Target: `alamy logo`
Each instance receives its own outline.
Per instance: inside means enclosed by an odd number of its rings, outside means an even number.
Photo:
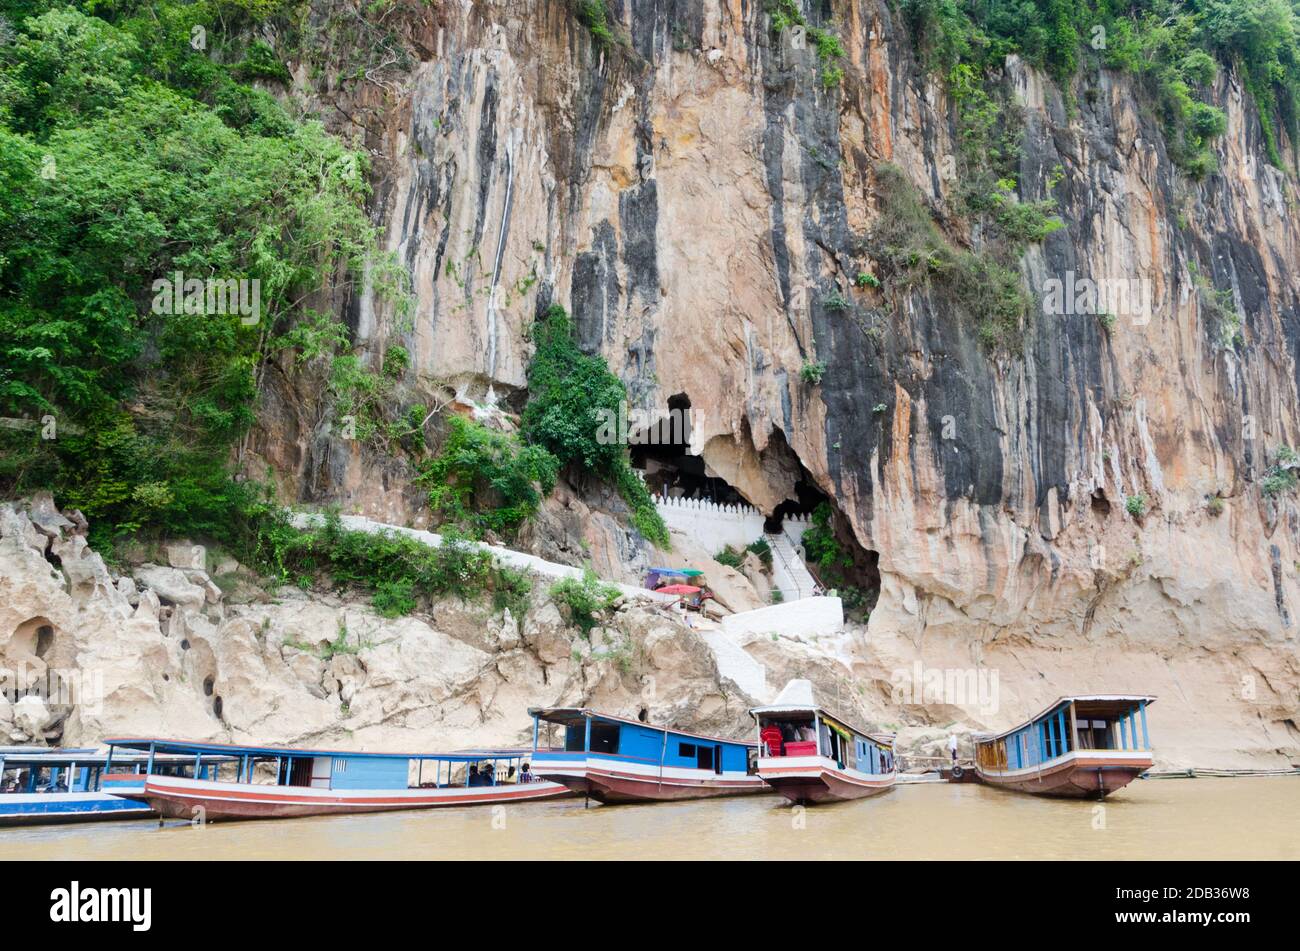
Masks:
[[[50,920],[57,923],[71,923],[130,922],[136,932],[148,931],[151,926],[151,888],[82,888],[75,879],[68,888],[56,888],[51,893]]]
[[[596,435],[597,442],[602,445],[684,445],[689,443],[691,438],[690,409],[670,409],[666,412],[640,409],[629,407],[626,401],[620,401],[617,410],[603,406],[595,411],[599,422]]]
[[[1088,277],[1079,277],[1072,271],[1065,271],[1064,278],[1050,278],[1044,282],[1042,307],[1044,315],[1065,316],[1082,315],[1130,317],[1135,325],[1142,326],[1151,320],[1153,313],[1153,284],[1148,278],[1104,278],[1095,280]]]
[[[917,659],[911,668],[898,668],[891,672],[891,701],[898,706],[923,705],[941,705],[977,708],[983,715],[997,714],[1000,705],[999,670],[986,668],[927,668]]]
[[[177,271],[171,277],[155,280],[152,285],[152,312],[156,314],[225,315],[240,315],[242,325],[254,326],[260,321],[260,279],[185,278],[183,272]]]

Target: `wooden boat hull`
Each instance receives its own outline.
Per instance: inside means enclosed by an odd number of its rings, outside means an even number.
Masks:
[[[575,794],[594,799],[603,804],[685,800],[755,794],[769,791],[759,776],[742,776],[710,778],[682,775],[693,771],[644,767],[639,771],[634,767],[594,766],[581,763],[547,766],[534,759],[534,771],[540,776],[564,786]]]
[[[842,770],[829,760],[813,757],[801,758],[767,758],[758,760],[758,773],[766,784],[795,804],[811,804],[849,801],[870,797],[887,791],[895,785],[896,773],[876,774],[861,773],[855,770]]]
[[[452,787],[400,790],[335,790],[240,783],[224,783],[163,777],[149,777],[141,797],[163,817],[205,822],[356,814],[470,805],[488,805],[561,798],[571,794],[562,786],[549,781],[476,787]]]
[[[1153,766],[1151,754],[1140,751],[1081,751],[1050,761],[1039,768],[1032,767],[1014,771],[998,772],[975,767],[979,778],[984,783],[1030,794],[1063,798],[1102,798],[1124,787]]]

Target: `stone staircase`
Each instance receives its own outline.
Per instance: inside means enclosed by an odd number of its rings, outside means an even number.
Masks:
[[[761,703],[767,702],[772,698],[767,682],[766,666],[754,659],[732,638],[717,628],[707,629],[697,629],[699,634],[712,651],[720,675],[729,678],[748,695]]]
[[[808,571],[792,539],[784,532],[778,533],[766,533],[765,537],[771,547],[773,558],[772,568],[774,587],[781,591],[783,600],[789,602],[813,596],[816,586],[816,582]]]

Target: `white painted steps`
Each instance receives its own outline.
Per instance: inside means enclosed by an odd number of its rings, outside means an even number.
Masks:
[[[767,702],[772,698],[767,682],[767,675],[765,666],[753,658],[732,638],[719,629],[702,629],[697,631],[712,650],[720,675],[730,679],[747,694],[759,702]]]
[[[772,566],[774,586],[782,592],[783,601],[790,602],[813,596],[816,586],[816,582],[808,571],[790,536],[783,531],[778,533],[766,533],[765,537],[771,547],[773,558]]]

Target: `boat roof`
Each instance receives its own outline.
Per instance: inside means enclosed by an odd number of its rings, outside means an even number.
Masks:
[[[474,749],[440,753],[350,751],[321,749],[307,749],[270,745],[255,746],[165,739],[132,737],[134,738],[111,738],[104,741],[109,747],[146,751],[152,747],[156,752],[187,753],[191,756],[204,753],[233,756],[276,757],[288,756],[384,759],[407,759],[436,760],[448,762],[475,762],[486,759],[510,759],[527,757],[532,751],[528,749]]]
[[[714,742],[756,748],[756,744],[748,741],[697,733],[672,727],[666,727],[616,715],[603,713],[588,708],[570,707],[557,707],[553,708],[529,708],[530,715],[549,722],[567,724],[583,718],[591,718],[624,723],[652,730]]]
[[[1077,711],[1089,716],[1115,716],[1131,708],[1133,704],[1141,702],[1152,703],[1158,698],[1151,695],[1091,694],[1089,695],[1072,695],[1060,697],[1033,716],[999,733],[974,733],[971,738],[976,742],[987,742],[1003,738],[1041,719],[1064,704],[1072,703],[1086,705]]]
[[[77,749],[36,749],[27,748],[0,748],[0,759],[7,769],[28,766],[89,766],[106,765],[109,754],[93,748]],[[174,753],[164,753],[155,756],[155,764],[191,764],[194,760],[194,755],[182,755]],[[145,763],[148,759],[147,753],[133,752],[128,753],[114,752],[113,759],[114,764]],[[217,756],[204,756],[204,762],[227,761],[233,757]]]
[[[789,681],[772,704],[753,708],[749,711],[757,722],[760,715],[766,716],[796,714],[813,714],[854,734],[868,738],[879,745],[892,746],[895,736],[891,734],[879,732],[871,732],[854,725],[818,706],[815,701],[811,682],[805,679],[797,679]]]

